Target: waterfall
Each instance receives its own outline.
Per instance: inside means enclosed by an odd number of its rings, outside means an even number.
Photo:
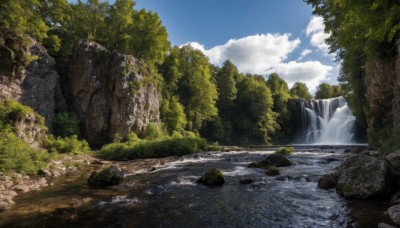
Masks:
[[[301,113],[302,127],[301,142],[308,144],[323,144],[327,145],[336,144],[349,144],[353,143],[353,129],[356,119],[352,114],[347,104],[346,100],[342,97],[335,98],[318,100],[301,100]]]

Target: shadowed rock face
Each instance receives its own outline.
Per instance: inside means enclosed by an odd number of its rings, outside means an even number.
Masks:
[[[48,55],[47,50],[42,46],[31,39],[29,45],[25,45],[9,34],[0,37],[0,95],[17,101],[30,107],[44,117],[46,125],[51,129],[55,111],[57,105],[62,108],[66,104],[61,92],[59,82],[59,77],[57,73],[54,69],[55,65],[55,59]],[[22,62],[24,57],[32,58],[33,60],[27,66],[23,66]]]
[[[151,122],[156,123],[160,123],[158,93],[156,87],[151,81],[152,77],[145,66],[132,56],[109,51],[99,44],[85,40],[80,40],[78,44],[74,48],[69,77],[69,85],[71,101],[73,110],[82,121],[82,133],[89,143],[95,146],[100,146],[114,139],[117,135],[123,139],[127,137],[130,132],[134,132],[139,135],[142,134],[147,124]]]

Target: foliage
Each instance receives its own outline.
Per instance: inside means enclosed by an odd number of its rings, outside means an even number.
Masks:
[[[0,130],[0,172],[7,172],[12,170],[28,174],[36,174],[40,169],[44,167],[45,163],[49,161],[52,157],[44,150],[31,148],[27,143],[20,139],[12,132],[8,130]]]
[[[88,143],[84,140],[79,140],[77,136],[73,135],[68,137],[60,138],[62,137],[55,137],[51,135],[48,135],[43,144],[46,149],[51,153],[72,154],[86,154],[90,152],[90,149]]]
[[[167,129],[168,133],[172,133],[174,131],[180,132],[184,130],[187,123],[187,121],[183,106],[181,105],[176,97],[173,97],[169,99],[164,99],[162,104],[161,111],[161,118]]]
[[[74,113],[65,112],[61,112],[56,114],[54,119],[53,122],[54,134],[57,136],[66,137],[74,135],[79,135],[80,133],[80,126],[79,128],[80,121]]]
[[[146,139],[153,140],[161,138],[163,138],[164,134],[159,124],[149,123],[146,127],[144,134],[144,138]]]
[[[308,99],[312,99],[312,97],[308,89],[308,88],[305,83],[300,82],[296,82],[292,87],[290,90],[290,93],[291,97],[296,98]]]
[[[289,155],[294,152],[294,148],[292,147],[281,147],[274,153],[276,154],[285,155]]]
[[[128,141],[124,143],[114,143],[103,146],[99,152],[99,156],[107,159],[114,160],[130,160],[148,158],[157,158],[171,156],[182,156],[188,154],[196,153],[202,150],[207,150],[207,144],[205,140],[200,138],[195,138],[187,137],[185,138],[173,138],[153,140],[152,141],[146,140],[135,141],[135,142]]]

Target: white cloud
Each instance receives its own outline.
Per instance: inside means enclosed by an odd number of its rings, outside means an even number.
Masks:
[[[210,62],[216,65],[221,65],[225,60],[229,59],[237,66],[240,71],[245,73],[262,74],[287,59],[288,55],[300,45],[300,40],[298,39],[290,40],[290,34],[272,34],[271,33],[258,35],[249,36],[239,39],[231,39],[225,44],[208,49],[205,49],[204,46],[196,42],[191,42],[187,43],[200,50],[207,56],[210,58]]]
[[[300,57],[299,56],[298,60],[304,59],[303,58],[313,52],[311,51],[313,50],[307,49],[306,49],[302,51]]]
[[[270,73],[275,72],[287,82],[290,87],[296,82],[300,81],[306,83],[311,92],[315,92],[316,87],[323,81],[329,80],[329,75],[330,77],[332,72],[335,67],[324,65],[318,61],[311,61],[301,62],[291,61],[287,63],[282,63],[276,66],[268,72]]]
[[[329,46],[326,44],[325,39],[329,37],[331,35],[324,32],[325,27],[323,21],[322,17],[313,16],[308,25],[306,31],[306,35],[311,38],[310,39],[310,43],[317,48],[322,51],[325,55],[329,55]]]

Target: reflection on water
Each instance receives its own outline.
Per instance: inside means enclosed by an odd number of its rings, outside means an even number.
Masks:
[[[317,181],[319,176],[333,171],[348,154],[343,153],[344,147],[298,147],[293,155],[289,156],[293,166],[279,168],[282,174],[277,177],[266,176],[264,170],[246,168],[250,162],[258,161],[273,151],[258,151],[219,153],[206,153],[188,156],[176,161],[157,166],[151,172],[146,169],[131,172],[120,186],[107,189],[91,189],[86,186],[86,180],[91,171],[76,173],[61,179],[51,187],[39,192],[26,194],[17,200],[17,205],[10,211],[0,214],[3,226],[59,227],[60,222],[66,226],[89,227],[253,227],[351,227],[357,223],[363,227],[374,227],[385,219],[382,214],[386,206],[379,202],[351,201],[347,202],[332,190],[317,189]],[[223,172],[227,181],[223,187],[211,188],[195,183],[201,174],[211,167],[219,167]],[[245,178],[252,178],[254,182],[247,185],[238,183]]]

